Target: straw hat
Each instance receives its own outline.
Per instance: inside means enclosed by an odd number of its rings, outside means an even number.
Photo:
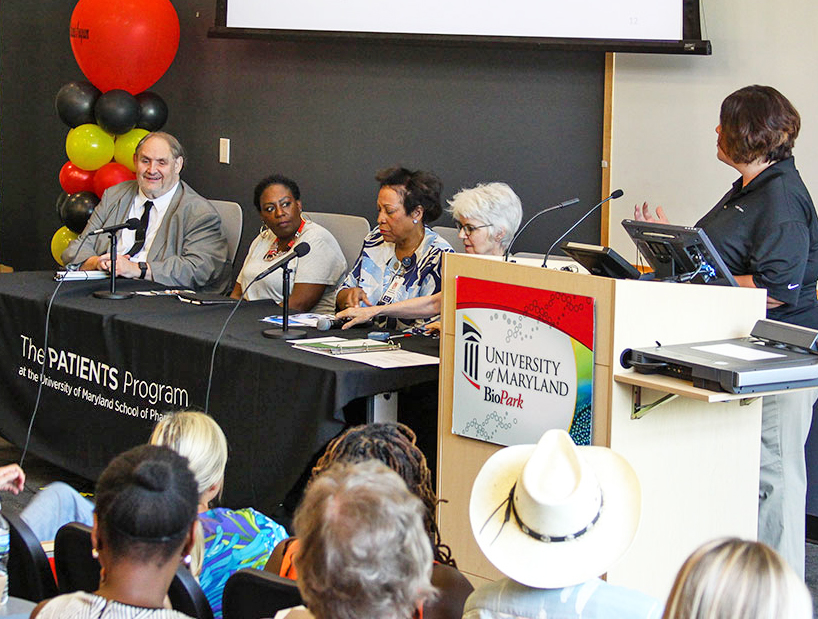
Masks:
[[[544,434],[537,445],[523,445],[508,447],[497,452],[487,460],[474,482],[470,503],[470,517],[473,533],[482,551],[492,564],[511,579],[528,586],[538,588],[558,588],[579,584],[604,573],[627,551],[636,534],[641,510],[641,487],[635,472],[626,460],[606,447],[577,447],[565,430],[550,430]]]

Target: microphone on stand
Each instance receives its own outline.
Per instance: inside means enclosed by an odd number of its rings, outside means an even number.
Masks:
[[[115,232],[122,229],[136,230],[141,224],[140,219],[136,218],[131,218],[122,223],[89,231],[86,236]]]
[[[503,260],[507,261],[512,247],[515,241],[531,222],[540,216],[551,211],[563,208],[579,202],[579,198],[573,198],[553,206],[543,209],[530,218],[518,231],[513,237],[506,250],[503,256]]]
[[[612,192],[609,196],[598,203],[577,221],[550,246],[544,257],[542,267],[547,268],[547,259],[554,247],[599,207],[609,201],[620,197],[625,194],[620,188]]]
[[[264,278],[277,269],[289,263],[292,259],[306,255],[310,250],[309,244],[305,242],[301,242],[283,254],[274,259],[271,263],[269,267],[260,273],[248,284],[247,288],[254,283]]]

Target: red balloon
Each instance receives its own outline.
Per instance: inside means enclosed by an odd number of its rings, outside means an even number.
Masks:
[[[110,162],[97,170],[94,178],[93,187],[94,193],[101,198],[104,191],[108,188],[112,186],[128,180],[133,180],[137,177],[127,167],[115,162]]]
[[[94,183],[95,171],[89,171],[81,169],[69,161],[64,164],[61,169],[59,175],[59,181],[62,188],[67,194],[71,194],[86,191],[94,191]]]
[[[151,87],[166,71],[174,59],[179,43],[180,29],[177,13],[169,0],[79,0],[74,9],[70,23],[70,39],[73,52],[79,66],[87,79],[103,92],[115,89],[123,89],[135,95]]]

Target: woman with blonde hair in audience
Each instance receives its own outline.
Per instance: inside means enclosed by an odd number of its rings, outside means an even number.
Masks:
[[[436,506],[439,501],[434,493],[431,476],[424,454],[417,446],[415,433],[406,425],[398,423],[373,423],[351,427],[330,442],[325,451],[314,467],[310,484],[321,478],[324,471],[338,464],[351,464],[378,459],[398,474],[411,492],[421,500],[424,507],[423,524],[433,552],[434,564],[432,574],[432,583],[441,593],[436,599],[428,601],[423,608],[424,619],[460,619],[466,598],[474,590],[470,583],[457,569],[449,547],[442,543],[435,517]],[[265,569],[285,577],[296,579],[297,573],[294,558],[300,544],[297,538],[290,538],[279,544]]]
[[[806,586],[779,554],[765,544],[733,538],[725,538],[708,542],[693,552],[683,565],[676,578],[662,619],[809,619],[813,617],[811,596]]]
[[[197,486],[186,460],[171,449],[156,446],[142,445],[117,456],[106,468],[98,480],[92,532],[93,555],[98,558],[101,568],[99,588],[93,593],[82,591],[65,594],[43,602],[32,611],[31,617],[42,619],[65,617],[80,619],[115,617],[119,619],[186,619],[186,615],[164,607],[167,592],[181,561],[189,562],[196,527]]]
[[[151,444],[167,446],[186,457],[195,476],[199,491],[198,518],[201,528],[197,534],[193,555],[192,569],[208,599],[216,619],[221,618],[222,596],[225,583],[231,574],[243,568],[263,569],[276,545],[287,537],[286,530],[276,522],[251,507],[235,510],[211,506],[212,502],[221,495],[228,454],[226,438],[221,428],[212,417],[197,411],[183,411],[167,415],[156,424],[150,439]]]

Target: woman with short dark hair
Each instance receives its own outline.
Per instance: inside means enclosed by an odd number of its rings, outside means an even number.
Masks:
[[[336,302],[339,309],[362,306],[387,305],[408,299],[435,294],[441,290],[442,253],[453,252],[451,246],[427,225],[439,217],[442,211],[441,198],[442,183],[438,177],[431,173],[396,167],[377,172],[376,179],[380,185],[377,199],[378,227],[370,232],[364,240],[361,254],[337,293]],[[412,325],[411,321],[400,326]]]
[[[98,558],[101,568],[99,588],[93,593],[80,591],[59,596],[38,605],[30,616],[42,619],[71,616],[77,619],[115,617],[119,619],[185,619],[187,615],[164,608],[167,592],[181,561],[190,561],[189,554],[194,542],[198,496],[196,481],[187,464],[187,459],[165,447],[144,445],[129,450],[113,459],[97,481],[93,529],[92,533],[93,555]]]
[[[737,90],[725,99],[721,107],[717,146],[717,158],[741,174],[723,199],[695,225],[704,229],[740,286],[766,289],[768,318],[818,330],[818,300],[815,293],[818,276],[818,218],[811,197],[795,166],[792,149],[800,128],[800,117],[793,105],[777,90],[768,86],[751,85]],[[779,552],[802,577],[804,573],[806,474],[804,447],[810,427],[815,390],[804,390],[763,398],[761,461],[759,495],[758,538]],[[635,219],[668,222],[660,206],[652,216],[646,203],[635,208]]]

